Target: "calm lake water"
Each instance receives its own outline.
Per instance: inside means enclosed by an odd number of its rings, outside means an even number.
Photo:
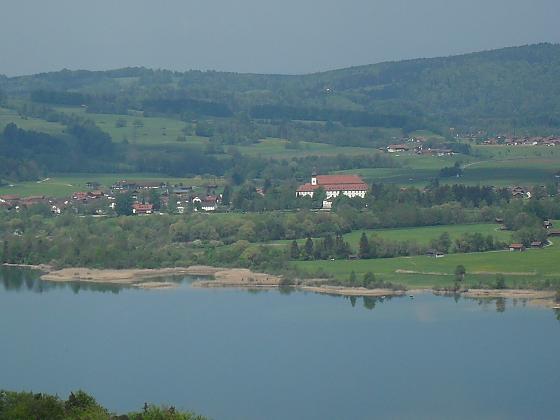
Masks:
[[[13,269],[0,270],[0,388],[57,393],[65,398],[70,391],[80,388],[92,393],[104,406],[120,412],[141,408],[145,401],[193,410],[215,419],[367,419],[378,418],[405,419],[551,419],[560,417],[560,324],[554,311],[502,300],[482,302],[429,295],[383,300],[334,297],[298,292],[288,294],[275,290],[256,292],[191,288],[186,278],[176,290],[153,290],[41,282],[33,272]]]

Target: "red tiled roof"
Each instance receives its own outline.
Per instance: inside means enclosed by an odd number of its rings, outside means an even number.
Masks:
[[[147,204],[135,203],[134,205],[133,203],[133,208],[138,211],[148,211],[153,209],[153,205],[151,204]]]
[[[216,203],[218,201],[219,197],[214,195],[208,195],[210,196],[206,196],[203,201],[209,203]]]
[[[297,190],[297,192],[311,192],[321,187],[327,191],[368,191],[368,186],[359,175],[320,175],[316,177],[317,181],[317,185],[313,185],[310,183],[302,184]]]
[[[8,201],[19,200],[19,196],[10,194],[6,194],[8,195],[0,195],[0,199],[2,199]]]
[[[510,248],[518,249],[519,248],[523,248],[523,244],[517,243],[512,243],[510,246]]]
[[[326,191],[367,191],[368,189],[367,184],[363,183],[350,184],[346,183],[342,184],[330,184],[312,185],[311,183],[307,183],[300,186],[297,190],[297,192],[311,192],[321,187]]]
[[[363,184],[364,182],[360,176],[356,175],[319,175],[315,178],[317,178],[317,184],[321,185],[328,184]]]

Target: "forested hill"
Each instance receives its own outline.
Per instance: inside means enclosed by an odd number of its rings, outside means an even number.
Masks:
[[[107,71],[63,71],[11,78],[0,77],[0,89],[8,96],[29,97],[36,102],[69,105],[84,104],[94,111],[124,113],[131,109],[138,109],[155,114],[176,114],[184,117],[196,116],[227,117],[241,113],[257,119],[291,120],[329,120],[355,126],[398,126],[406,129],[453,126],[465,129],[479,129],[528,128],[544,130],[560,129],[560,44],[537,44],[448,57],[389,62],[306,75],[294,76],[243,74],[208,71],[177,72],[139,68],[129,68]]]

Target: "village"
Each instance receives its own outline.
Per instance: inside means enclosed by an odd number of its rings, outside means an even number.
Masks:
[[[230,211],[229,203],[223,203],[222,188],[215,184],[200,186],[177,184],[172,185],[161,181],[133,181],[121,180],[108,187],[103,187],[97,182],[87,182],[84,190],[75,192],[66,197],[55,197],[44,195],[21,196],[16,194],[0,194],[0,208],[16,211],[38,205],[46,206],[52,214],[59,215],[71,208],[75,213],[102,216],[109,215],[116,210],[118,197],[126,195],[130,198],[130,215],[148,215],[163,212],[182,214],[190,211],[203,212]],[[330,211],[335,201],[341,196],[364,199],[370,190],[368,183],[359,175],[318,175],[314,170],[309,182],[300,185],[295,191],[296,198],[313,198],[317,191],[324,192],[319,210]],[[526,187],[517,185],[506,188],[514,199],[530,199],[535,195],[539,197],[546,193],[546,186]],[[266,194],[263,188],[255,188],[255,192],[262,197]]]
[[[560,146],[560,136],[523,136],[503,135],[499,135],[484,140],[480,140],[480,145],[492,145],[515,146],[540,146],[551,147]]]
[[[201,187],[195,186],[173,185],[158,181],[133,181],[121,180],[104,189],[98,182],[86,182],[87,191],[78,191],[67,197],[57,198],[40,195],[23,197],[13,194],[0,195],[0,208],[17,211],[37,205],[47,206],[51,213],[58,215],[69,209],[77,213],[82,213],[105,216],[116,209],[118,197],[122,195],[130,197],[130,214],[139,215],[147,215],[156,213],[165,208],[174,210],[170,212],[181,214],[190,210],[195,211],[212,212],[217,210],[221,200],[221,194],[217,194],[218,186],[211,184]]]

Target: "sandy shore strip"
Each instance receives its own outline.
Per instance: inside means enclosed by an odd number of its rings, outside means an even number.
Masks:
[[[78,268],[66,268],[58,270],[49,271],[42,275],[41,279],[46,281],[61,282],[77,281],[99,283],[128,284],[137,283],[139,279],[145,279],[176,275],[213,275],[216,270],[209,267],[201,267],[197,266],[188,268],[181,267],[156,269],[100,269]]]
[[[66,268],[58,270],[48,270],[41,276],[41,280],[57,282],[68,282],[75,281],[96,283],[129,284],[144,288],[169,287],[175,283],[154,281],[150,282],[142,281],[144,279],[154,279],[161,277],[178,275],[213,276],[208,280],[197,280],[191,284],[196,287],[254,287],[262,286],[277,287],[281,281],[281,277],[263,273],[256,273],[249,270],[236,268],[228,269],[206,266],[192,266],[190,267],[182,267],[155,269],[100,269],[78,268]]]
[[[202,279],[192,282],[193,287],[273,288],[281,286],[282,277],[264,273],[255,273],[248,269],[236,268],[223,268],[201,265],[197,266],[154,269],[107,269],[67,268],[56,270],[47,265],[2,264],[5,266],[26,268],[40,270],[44,272],[41,276],[41,280],[57,282],[70,282],[74,281],[129,285],[140,288],[149,289],[162,289],[179,287],[177,283],[155,280],[159,277],[180,275],[209,276],[213,279]],[[322,279],[309,280],[299,285],[289,286],[299,290],[323,294],[346,296],[370,296],[374,297],[389,296],[415,295],[423,293],[432,293],[437,295],[454,293],[429,288],[408,290],[374,289],[359,288],[318,284]],[[560,306],[555,300],[555,292],[551,291],[520,289],[469,289],[458,293],[464,298],[481,299],[505,298],[510,299],[522,299],[532,304],[556,309]]]
[[[555,292],[553,291],[532,290],[516,289],[470,289],[461,293],[462,297],[469,299],[494,299],[498,298],[513,299],[518,299],[526,301],[528,304],[553,309],[560,309],[560,305],[555,301]]]
[[[387,289],[369,289],[361,287],[351,288],[353,287],[333,286],[324,285],[322,286],[300,286],[296,289],[322,294],[363,297],[363,296],[372,297],[395,296],[402,296],[407,294],[407,291]]]
[[[253,287],[278,287],[283,279],[279,276],[263,273],[255,273],[248,269],[233,268],[231,269],[215,269],[213,275],[214,279],[204,280],[198,280],[192,283],[192,287],[244,287],[248,288]]]

